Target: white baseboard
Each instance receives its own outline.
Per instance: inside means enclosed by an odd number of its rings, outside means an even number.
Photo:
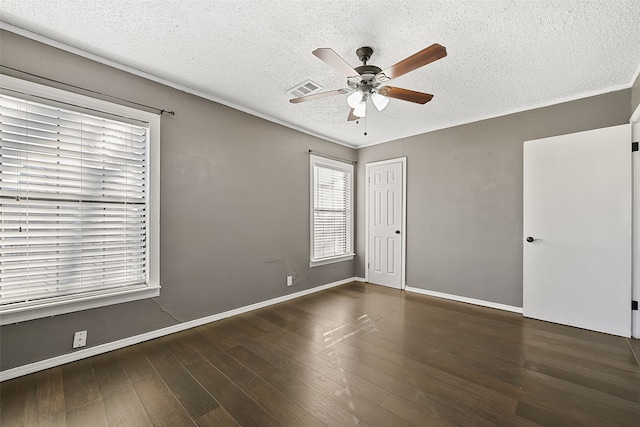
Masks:
[[[359,282],[366,282],[366,279],[363,277],[354,277],[353,280]]]
[[[497,309],[522,314],[524,310],[520,307],[519,307],[502,304],[488,301],[475,299],[456,295],[432,291],[408,286],[404,289],[407,291],[421,294],[446,299],[461,302]]]
[[[0,382],[47,369],[90,357],[178,332],[265,307],[298,298],[314,293],[355,281],[359,281],[357,277],[352,277],[279,297],[209,316],[185,322],[179,324],[111,342],[102,344],[21,366],[0,372]]]

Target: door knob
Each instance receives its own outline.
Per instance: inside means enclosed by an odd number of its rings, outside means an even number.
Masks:
[[[396,234],[400,234],[400,230],[396,230],[395,233]]]
[[[530,243],[534,241],[535,240],[534,238],[529,236],[529,237],[526,238],[526,241]]]

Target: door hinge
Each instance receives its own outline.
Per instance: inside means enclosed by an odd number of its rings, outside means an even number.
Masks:
[[[634,301],[636,300],[632,301],[632,311],[637,311],[638,309],[638,301]]]
[[[637,142],[632,142],[632,152],[640,151],[639,150],[639,143]]]

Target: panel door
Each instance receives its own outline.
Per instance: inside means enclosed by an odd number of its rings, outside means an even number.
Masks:
[[[402,285],[402,254],[403,188],[403,163],[398,162],[369,166],[369,216],[368,281],[374,283],[400,289]]]

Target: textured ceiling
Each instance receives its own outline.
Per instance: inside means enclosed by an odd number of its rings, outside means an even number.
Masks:
[[[429,1],[421,0],[323,1],[107,0],[95,1],[63,0],[1,0],[0,17],[1,21],[177,84],[202,95],[280,123],[354,147],[373,144],[544,105],[629,87],[640,67],[640,3],[636,1]],[[309,78],[327,90],[346,88],[346,79],[310,53],[318,47],[331,47],[354,67],[360,65],[354,52],[360,46],[370,46],[375,50],[369,63],[384,69],[433,43],[445,45],[449,56],[391,81],[392,85],[434,94],[433,100],[424,106],[393,99],[382,113],[369,106],[366,119],[358,123],[346,121],[349,108],[343,95],[300,104],[289,104],[287,90]]]

